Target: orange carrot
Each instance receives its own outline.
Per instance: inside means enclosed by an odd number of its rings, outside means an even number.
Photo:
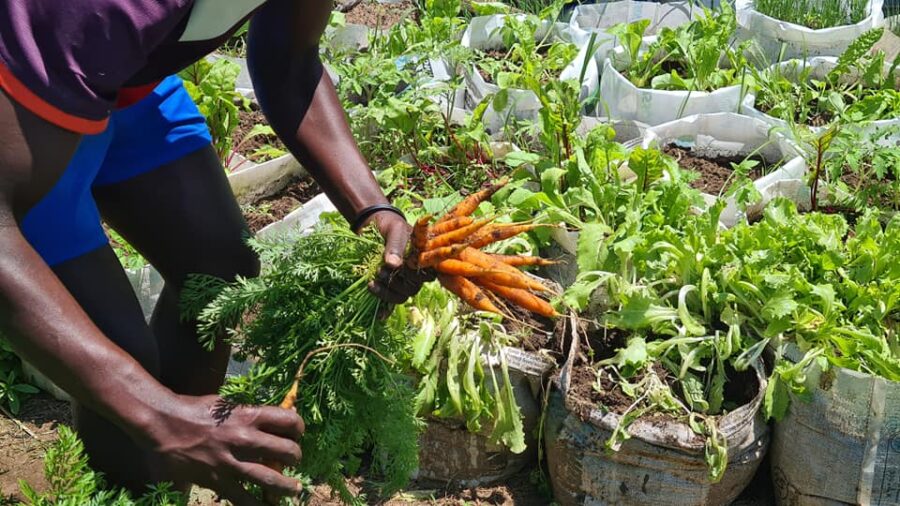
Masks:
[[[516,236],[542,226],[548,226],[543,224],[531,224],[514,223],[510,224],[495,224],[481,229],[474,235],[470,237],[468,243],[472,248],[479,249],[490,244]]]
[[[544,266],[556,265],[561,262],[534,256],[514,255],[509,255],[489,254],[490,257],[507,265],[515,267]]]
[[[473,223],[474,219],[469,216],[462,216],[460,217],[454,218],[447,221],[436,223],[430,230],[430,236],[435,237],[469,225]]]
[[[430,250],[462,242],[464,242],[467,238],[492,221],[492,219],[481,219],[468,225],[446,233],[439,235],[428,241],[425,250]]]
[[[420,252],[425,251],[428,240],[428,226],[433,216],[429,214],[418,219],[413,229],[412,235],[414,248]]]
[[[521,288],[526,288],[538,291],[548,291],[547,287],[537,281],[527,277],[525,274],[511,266],[498,261],[494,259],[489,255],[479,250],[469,247],[462,250],[458,255],[459,260],[484,268],[508,274],[518,279],[518,282],[514,282],[505,277],[503,279],[508,286],[511,284]]]
[[[453,258],[449,258],[440,262],[435,266],[435,270],[439,273],[454,276],[459,276],[468,278],[482,276],[498,272],[479,266]]]
[[[499,314],[503,314],[491,301],[485,293],[476,285],[464,277],[441,274],[437,277],[442,286],[459,297],[462,300],[475,309]]]
[[[475,278],[475,283],[495,294],[525,309],[537,314],[547,317],[555,317],[559,315],[554,308],[547,302],[531,293],[526,290],[490,283],[482,278]]]
[[[503,179],[487,188],[472,194],[465,198],[438,220],[437,225],[458,217],[468,216],[472,214],[482,202],[488,199],[501,188],[505,186],[508,182],[508,178]]]
[[[458,244],[421,252],[418,258],[417,269],[424,269],[433,267],[443,260],[455,257],[463,250],[468,247],[464,244]]]

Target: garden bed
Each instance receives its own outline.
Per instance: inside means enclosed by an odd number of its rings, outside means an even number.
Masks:
[[[244,216],[248,223],[251,232],[255,234],[267,226],[283,219],[292,212],[308,202],[321,193],[319,186],[312,178],[308,177],[296,179],[274,195],[262,199],[251,205],[244,206]]]
[[[695,154],[689,149],[682,148],[670,143],[662,149],[664,153],[674,158],[681,168],[695,172],[698,176],[690,182],[691,187],[712,195],[719,195],[733,180],[734,171],[733,166],[748,161],[759,163],[748,174],[749,178],[754,181],[760,178],[769,171],[774,169],[777,165],[769,166],[764,158],[757,156],[747,157],[722,155],[711,157]]]

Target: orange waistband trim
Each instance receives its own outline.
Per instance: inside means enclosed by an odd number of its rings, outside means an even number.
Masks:
[[[100,120],[92,120],[76,116],[65,112],[49,103],[38,96],[16,77],[12,73],[4,64],[0,61],[0,87],[15,101],[39,117],[57,126],[77,133],[89,135],[99,134],[107,128],[108,118]]]

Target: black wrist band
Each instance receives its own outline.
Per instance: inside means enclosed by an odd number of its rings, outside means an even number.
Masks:
[[[378,212],[385,211],[390,211],[406,219],[406,218],[403,212],[397,208],[389,204],[377,204],[365,208],[361,211],[358,214],[351,225],[351,229],[354,233],[358,233],[363,224],[373,215]]]

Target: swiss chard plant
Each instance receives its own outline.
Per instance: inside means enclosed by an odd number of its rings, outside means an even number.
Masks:
[[[178,74],[184,81],[185,87],[200,111],[206,119],[217,155],[224,164],[230,157],[233,145],[232,135],[240,123],[239,112],[249,107],[249,100],[236,91],[236,84],[240,69],[239,65],[226,59],[222,58],[212,62],[202,58]]]
[[[824,126],[836,121],[859,124],[873,121],[897,118],[900,113],[900,56],[889,62],[884,52],[872,49],[883,36],[884,28],[877,28],[864,33],[838,58],[836,65],[826,71],[812,66],[806,61],[794,60],[778,65],[757,73],[756,80],[759,89],[755,108],[776,118],[799,125]]]
[[[669,90],[707,92],[733,85],[742,85],[746,90],[752,86],[752,77],[744,54],[749,42],[735,47],[736,18],[733,9],[724,2],[721,8],[714,11],[705,8],[703,17],[676,28],[663,28],[654,42],[644,45],[644,35],[649,25],[649,20],[639,20],[629,24],[619,24],[609,29],[609,33],[617,37],[622,45],[620,54],[613,54],[613,64],[631,83],[640,88]]]
[[[553,35],[553,29],[546,29],[559,14],[558,8],[547,12],[544,17],[535,15],[517,16],[506,16],[504,24],[499,30],[505,50],[488,52],[475,64],[487,82],[491,82],[502,88],[534,89],[558,79],[561,72],[577,56],[577,48],[572,44],[556,39]]]

